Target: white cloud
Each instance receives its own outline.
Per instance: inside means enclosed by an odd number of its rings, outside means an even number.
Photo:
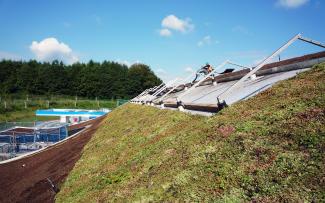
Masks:
[[[194,73],[195,72],[192,67],[186,67],[185,70],[186,73]]]
[[[122,65],[126,65],[128,67],[132,66],[131,65],[131,63],[129,61],[125,60],[122,61],[118,59],[116,60],[117,62],[118,63]]]
[[[115,61],[120,64],[122,65],[126,65],[126,66],[130,67],[135,64],[138,64],[143,63],[139,60],[136,60],[133,62],[126,60],[116,59]]]
[[[283,7],[288,8],[296,8],[301,6],[307,3],[310,0],[278,0],[276,4]]]
[[[205,45],[211,45],[213,42],[212,38],[210,37],[212,36],[206,36],[202,38],[197,44],[200,48],[201,47]]]
[[[55,38],[47,38],[39,42],[35,41],[34,40],[30,46],[30,50],[34,53],[37,59],[43,61],[49,61],[58,60],[70,64],[78,61],[78,57],[75,55],[70,47],[62,42],[61,43]]]
[[[210,36],[209,35],[204,37],[197,43],[197,46],[201,47],[207,45],[218,44],[221,42],[217,40],[215,40]]]
[[[191,19],[187,18],[185,19],[181,19],[177,17],[174,15],[168,15],[162,20],[161,24],[162,28],[166,28],[170,30],[178,31],[184,33],[191,31],[194,29],[194,24],[191,23]]]
[[[160,35],[166,37],[168,37],[172,35],[172,33],[169,29],[165,28],[163,30],[162,28],[159,32]]]

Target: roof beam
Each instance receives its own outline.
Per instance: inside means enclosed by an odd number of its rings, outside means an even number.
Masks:
[[[246,80],[251,76],[254,74],[267,63],[271,61],[271,59],[278,55],[287,48],[298,39],[301,37],[301,34],[299,33],[292,38],[277,50],[270,55],[270,56],[265,59],[257,66],[248,73],[234,84],[222,92],[218,97],[218,98],[220,101],[224,101],[230,94],[233,90],[239,86]]]
[[[307,38],[306,38],[302,36],[301,37],[300,35],[299,40],[312,44],[320,47],[325,48],[325,45],[317,41]]]

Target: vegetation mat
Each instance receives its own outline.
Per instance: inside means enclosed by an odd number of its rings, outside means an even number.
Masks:
[[[212,117],[195,116],[176,111],[162,110],[153,107],[128,104],[111,112],[85,147],[81,157],[67,178],[56,198],[57,202],[110,202],[139,201],[144,202],[155,201],[188,201],[243,202],[247,201],[262,202],[321,202],[325,200],[325,64],[321,64],[293,78],[279,83],[255,97],[230,106]]]

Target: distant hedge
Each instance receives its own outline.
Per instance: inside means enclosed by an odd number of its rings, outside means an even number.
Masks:
[[[115,62],[105,61],[101,63],[90,61],[87,63],[77,63],[70,65],[66,65],[58,61],[54,61],[51,63],[42,63],[34,60],[28,61],[20,61],[2,60],[0,63],[0,94],[5,95],[15,93],[22,93],[43,95],[76,95],[91,98],[97,97],[102,98],[124,98],[128,99],[137,95],[147,88],[160,84],[162,82],[146,64],[135,64],[130,67]]]

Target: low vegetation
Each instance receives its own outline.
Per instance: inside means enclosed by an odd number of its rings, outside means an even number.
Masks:
[[[311,71],[305,72],[292,79],[281,82],[253,98],[240,102],[225,109],[212,117],[195,116],[175,111],[157,109],[153,107],[128,104],[111,112],[85,148],[82,156],[66,180],[56,198],[58,202],[90,202],[135,201],[139,202],[160,201],[189,201],[240,202],[244,201],[265,202],[325,202],[325,63],[314,67]]]
[[[113,109],[117,106],[122,104],[127,100],[101,100],[82,98],[67,96],[45,96],[31,95],[13,94],[1,98],[0,107],[0,122],[11,121],[25,121],[23,122],[46,120],[53,120],[53,117],[36,117],[34,112],[38,109],[59,108],[68,108],[95,109],[106,108]]]

